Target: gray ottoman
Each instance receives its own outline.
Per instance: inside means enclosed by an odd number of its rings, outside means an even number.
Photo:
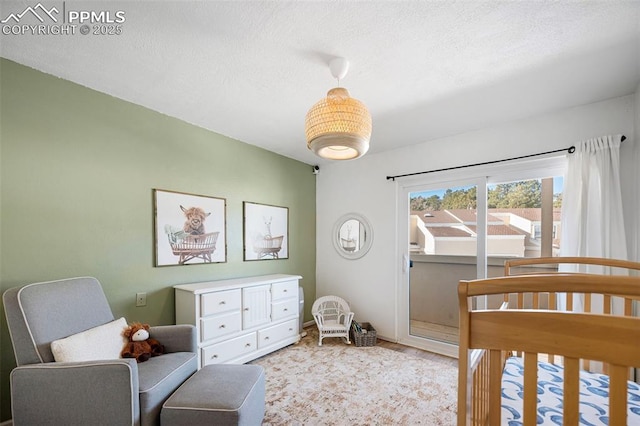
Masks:
[[[204,366],[178,388],[163,405],[161,412],[161,426],[183,425],[187,426],[202,425],[260,425],[264,416],[265,404],[265,377],[263,367],[255,365],[239,365],[222,364]]]

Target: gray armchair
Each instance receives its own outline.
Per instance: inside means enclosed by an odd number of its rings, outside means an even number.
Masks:
[[[113,321],[113,315],[100,284],[95,278],[75,278],[34,284],[8,290],[2,295],[17,366],[10,374],[13,425],[158,425],[162,404],[179,386],[197,370],[195,327],[189,325],[151,327],[150,335],[164,344],[167,353],[139,364],[133,359],[119,359],[83,362],[55,362],[50,346],[51,342]]]

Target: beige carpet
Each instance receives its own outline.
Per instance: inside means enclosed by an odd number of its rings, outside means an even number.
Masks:
[[[425,359],[377,346],[369,347],[357,347],[345,344],[338,338],[324,339],[322,347],[318,347],[317,332],[316,328],[307,328],[308,335],[297,345],[293,345],[256,360],[252,364],[262,365],[266,372],[266,410],[263,425],[452,425],[456,424],[457,360],[436,355]]]

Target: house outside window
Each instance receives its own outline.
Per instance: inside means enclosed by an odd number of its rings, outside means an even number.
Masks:
[[[475,244],[477,236],[477,217],[474,186],[411,194],[411,252],[416,254],[462,256],[476,255]],[[532,179],[488,186],[487,235],[487,256],[524,257],[542,257],[543,211],[542,188],[541,179]],[[546,252],[557,257],[560,247],[560,242],[557,238],[561,214],[561,194],[562,186],[561,182],[554,185],[553,203],[551,207],[553,216],[550,236]]]

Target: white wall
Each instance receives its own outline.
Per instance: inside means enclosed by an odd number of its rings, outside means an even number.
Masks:
[[[382,337],[395,339],[397,335],[396,314],[397,298],[402,255],[398,246],[398,223],[409,218],[398,218],[396,193],[399,183],[387,180],[386,176],[455,166],[513,157],[564,148],[578,141],[597,136],[622,133],[628,137],[622,148],[625,185],[623,192],[627,226],[632,227],[637,218],[637,196],[639,191],[637,182],[638,156],[634,156],[634,120],[639,119],[634,106],[640,101],[637,96],[632,95],[561,111],[543,116],[518,121],[379,154],[369,154],[355,161],[336,162],[323,165],[317,180],[317,264],[316,287],[317,296],[335,294],[345,298],[352,304],[357,320],[370,322]],[[362,259],[346,261],[335,252],[331,239],[332,228],[338,218],[348,212],[356,212],[365,216],[372,224],[374,235],[372,248]],[[375,147],[375,123],[371,144]],[[400,128],[397,137],[402,139],[402,132]]]
[[[627,255],[630,260],[635,260],[640,261],[640,254],[638,250],[640,242],[640,173],[638,169],[640,168],[640,144],[637,139],[638,131],[638,126],[640,126],[640,95],[637,90],[635,95],[631,96],[632,102],[632,117],[635,134],[632,138],[627,135],[627,140],[622,144],[621,155],[621,184],[622,198],[624,206],[624,219],[626,232],[627,246]]]
[[[627,223],[631,222],[633,226],[630,226],[630,231],[632,236],[630,248],[630,259],[640,261],[640,219],[637,218],[640,217],[640,184],[636,184],[635,188],[630,188],[628,197],[635,197],[636,202],[634,211],[625,217]],[[635,154],[634,159],[635,166],[633,167],[635,171],[635,175],[633,178],[635,182],[640,182],[640,144],[637,135],[640,135],[640,83],[636,89],[635,102],[635,131],[636,137],[634,141]]]

